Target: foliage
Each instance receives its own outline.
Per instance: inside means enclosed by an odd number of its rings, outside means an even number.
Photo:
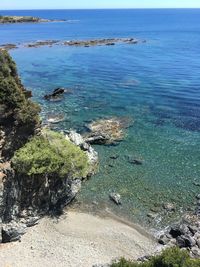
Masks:
[[[88,162],[87,155],[78,147],[69,141],[65,139],[63,135],[49,130],[45,130],[41,136],[37,136],[32,138],[26,145],[17,151],[16,151],[12,160],[13,167],[19,174],[32,175],[40,175],[44,174],[51,175],[56,175],[60,177],[69,176],[74,178],[81,177],[85,177],[87,174],[88,166]]]
[[[175,247],[165,250],[161,255],[153,257],[148,261],[143,263],[138,263],[126,260],[124,258],[120,260],[121,261],[117,263],[113,263],[111,267],[200,267],[200,259],[191,259],[187,251],[180,250],[179,248]]]
[[[25,124],[30,126],[35,125],[39,122],[38,114],[40,110],[39,106],[28,99],[26,95],[26,91],[21,82],[18,76],[16,66],[12,59],[9,55],[7,51],[0,49],[0,104],[1,108],[0,117],[5,119],[8,123],[12,119],[16,125],[23,125]]]

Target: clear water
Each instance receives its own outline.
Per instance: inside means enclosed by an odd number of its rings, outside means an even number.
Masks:
[[[65,113],[65,121],[56,126],[60,129],[67,129],[72,128],[82,132],[89,121],[108,116],[125,116],[134,120],[133,125],[127,130],[125,140],[117,146],[96,146],[100,159],[100,169],[98,174],[84,184],[82,191],[78,198],[79,204],[83,209],[99,211],[108,209],[121,216],[145,224],[150,222],[147,215],[152,209],[160,214],[153,224],[164,224],[177,218],[181,212],[194,206],[195,194],[199,193],[200,188],[194,185],[194,181],[200,182],[200,65],[199,61],[200,49],[200,10],[92,10],[19,11],[0,12],[4,14],[39,16],[43,18],[70,19],[71,23],[56,23],[0,25],[0,43],[22,43],[39,40],[54,39],[62,40],[102,38],[111,37],[134,37],[147,40],[147,43],[132,45],[123,44],[110,47],[65,47],[59,46],[11,50],[11,54],[17,63],[21,77],[26,86],[33,91],[34,99],[42,105],[42,117],[46,118],[50,114]],[[72,88],[73,94],[65,96],[64,101],[51,103],[42,99],[44,94],[59,86]],[[108,198],[109,192],[114,190],[121,194],[123,203],[121,207],[115,206]],[[171,202],[176,204],[176,214],[165,214],[162,208],[162,203]],[[140,166],[130,164],[127,160],[127,156],[131,156],[144,159],[144,164]],[[109,158],[114,155],[120,155],[115,161]],[[98,205],[91,204],[95,201]]]

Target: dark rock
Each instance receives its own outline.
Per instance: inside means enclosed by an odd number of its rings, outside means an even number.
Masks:
[[[174,225],[176,226],[172,226],[169,232],[169,233],[173,238],[177,238],[177,237],[182,235],[185,234],[185,230],[181,227],[178,225]]]
[[[57,88],[52,92],[54,93],[46,95],[43,97],[47,100],[55,99],[58,98],[65,93],[65,89],[63,88]]]
[[[119,155],[112,155],[114,156],[110,156],[110,160],[111,159],[115,160],[119,158]]]
[[[189,225],[188,228],[193,235],[198,232],[198,227],[197,227],[193,225]]]
[[[109,142],[110,137],[108,135],[96,133],[94,133],[90,134],[87,138],[86,136],[85,141],[86,142],[92,145],[99,144],[99,145],[103,144],[107,144],[105,143]]]
[[[178,236],[176,240],[177,240],[177,245],[181,248],[191,248],[195,246],[196,244],[196,242],[193,237],[192,237],[188,235],[181,235],[183,236]]]
[[[196,186],[200,187],[200,183],[195,181],[192,183]]]
[[[177,244],[178,247],[181,248],[185,248],[186,246],[186,244],[184,238],[182,236],[178,236],[176,240]]]
[[[12,242],[20,240],[21,236],[25,234],[26,230],[26,226],[21,224],[22,225],[15,223],[11,223],[3,226],[1,231],[2,237],[2,243]]]
[[[107,46],[111,46],[115,45],[115,43],[106,43]]]
[[[110,199],[116,204],[119,205],[123,204],[121,202],[121,196],[119,194],[115,193],[110,193],[109,195]]]
[[[135,158],[131,156],[128,156],[128,161],[130,164],[137,165],[142,165],[143,164],[143,160]]]
[[[196,242],[192,236],[186,235],[184,236],[183,237],[185,241],[186,247],[192,248],[193,247],[196,245]]]
[[[163,236],[162,234],[158,240],[158,243],[162,245],[166,245],[170,242],[170,238],[164,234]]]
[[[134,159],[132,162],[133,164],[138,165],[142,165],[143,163],[143,161],[138,159]]]
[[[200,195],[199,193],[196,197],[199,201],[200,199]]]

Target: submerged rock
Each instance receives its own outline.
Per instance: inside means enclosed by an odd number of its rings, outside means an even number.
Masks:
[[[54,115],[49,115],[47,119],[47,123],[54,124],[56,124],[65,120],[65,115],[63,114],[52,114]]]
[[[116,193],[111,193],[110,192],[109,197],[115,204],[120,205],[122,204],[121,199],[121,198],[120,194]]]
[[[142,159],[136,158],[132,156],[128,156],[127,159],[128,157],[128,161],[130,164],[137,165],[142,165],[144,162]]]
[[[130,118],[112,117],[108,119],[102,119],[95,121],[91,123],[87,126],[90,131],[85,137],[85,141],[91,144],[112,144],[123,140],[125,135],[124,130],[130,126]]]
[[[175,210],[175,205],[172,203],[165,203],[164,202],[163,207],[167,212],[174,212]]]

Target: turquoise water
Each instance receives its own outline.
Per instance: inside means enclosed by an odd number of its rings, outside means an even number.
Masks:
[[[95,146],[100,158],[100,169],[98,174],[85,183],[77,200],[81,208],[98,212],[108,209],[121,216],[145,224],[149,223],[148,213],[153,209],[159,215],[151,224],[156,225],[164,224],[177,218],[183,211],[194,206],[195,196],[199,192],[200,188],[194,185],[194,181],[200,182],[200,90],[199,79],[200,75],[199,60],[200,24],[200,10],[145,10],[73,11],[18,11],[19,14],[36,15],[46,18],[70,18],[72,23],[58,23],[7,25],[0,25],[0,43],[10,43],[27,42],[48,39],[83,39],[117,37],[133,37],[147,39],[146,43],[134,45],[121,44],[109,47],[65,47],[59,46],[11,50],[11,54],[16,61],[24,84],[33,91],[33,98],[42,105],[42,111],[41,116],[45,119],[48,115],[64,113],[66,119],[57,125],[57,129],[67,129],[72,128],[82,132],[86,131],[85,126],[89,121],[110,116],[121,116],[130,118],[133,123],[126,131],[125,140],[116,146]],[[61,102],[46,102],[42,96],[59,86],[69,87],[73,93],[65,96]],[[119,207],[114,205],[109,199],[108,195],[112,190],[121,194],[123,204]],[[166,214],[161,205],[169,201],[176,205],[176,214]],[[132,165],[127,161],[128,156],[144,159],[143,165]],[[120,156],[115,160],[110,159],[114,155]]]

